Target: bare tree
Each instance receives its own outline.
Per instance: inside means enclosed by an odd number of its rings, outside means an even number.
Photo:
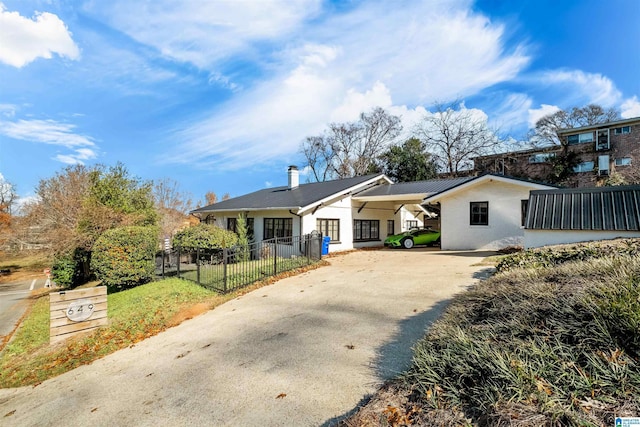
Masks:
[[[358,121],[343,123],[332,123],[322,135],[307,137],[301,146],[301,150],[316,181],[365,175],[375,168],[377,159],[396,139],[402,130],[401,122],[399,117],[391,115],[382,108],[378,107],[368,113],[362,113]]]
[[[457,176],[462,171],[472,168],[472,158],[478,156],[487,154],[500,144],[496,131],[490,129],[485,119],[481,117],[477,117],[472,110],[463,107],[456,109],[456,103],[445,105],[437,102],[434,106],[434,112],[426,114],[416,126],[414,132],[425,144],[427,148],[437,162],[440,169],[451,176]]]
[[[66,168],[61,172],[56,173],[54,177],[40,181],[36,189],[37,201],[25,206],[25,225],[37,231],[41,242],[51,247],[53,252],[63,251],[84,245],[84,239],[78,228],[84,207],[83,203],[89,191],[91,170],[82,165],[74,165]]]
[[[531,130],[528,136],[529,144],[535,147],[554,145],[563,145],[566,143],[560,139],[558,135],[558,130],[594,125],[617,120],[620,116],[620,112],[614,108],[605,109],[597,104],[591,104],[584,107],[574,107],[569,110],[561,110],[543,117],[536,122],[534,129]]]
[[[205,201],[206,205],[211,205],[216,203],[218,199],[216,193],[212,191],[208,191],[205,195]]]
[[[3,177],[0,173],[0,243],[4,241],[8,238],[7,234],[10,230],[12,222],[12,206],[17,198],[14,186],[3,178]]]
[[[184,226],[187,221],[188,212],[192,209],[192,201],[191,197],[188,193],[181,191],[177,182],[169,178],[164,178],[154,183],[153,191],[154,203],[160,217],[159,222],[161,230],[163,236],[173,236],[174,233]]]

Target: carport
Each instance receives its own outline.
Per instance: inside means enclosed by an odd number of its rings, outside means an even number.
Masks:
[[[439,203],[425,203],[424,200],[428,197],[459,185],[473,179],[473,177],[465,177],[440,180],[407,182],[373,187],[352,196],[354,207],[358,207],[359,211],[367,209],[389,212],[388,220],[393,220],[395,226],[390,234],[396,234],[417,227],[425,227],[437,229],[441,229],[440,208]]]

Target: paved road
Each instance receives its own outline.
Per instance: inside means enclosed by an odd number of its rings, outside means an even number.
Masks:
[[[425,249],[409,250],[360,251],[329,259],[331,265],[283,280],[245,295],[136,345],[33,387],[0,390],[0,425],[37,426],[83,425],[106,426],[210,425],[221,426],[306,426],[333,425],[387,380],[410,365],[410,347],[441,312],[450,298],[487,274],[487,267],[474,265],[488,253],[449,253]]]
[[[38,289],[43,287],[46,279],[33,279],[10,284],[0,284],[0,342],[9,334],[13,331],[17,323],[24,313],[28,305],[27,297],[29,297],[31,290]]]

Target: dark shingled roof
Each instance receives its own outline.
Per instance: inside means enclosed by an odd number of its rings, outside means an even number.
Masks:
[[[358,196],[399,196],[407,194],[424,194],[429,195],[438,193],[476,178],[474,177],[464,177],[460,178],[442,179],[424,181],[408,182],[377,186],[359,193]]]
[[[544,190],[531,191],[530,195],[526,223],[526,229],[539,230],[615,230],[636,231],[640,230],[640,185],[627,186],[590,188]]]
[[[286,186],[265,189],[203,207],[192,211],[193,213],[218,211],[237,210],[280,209],[291,209],[304,207],[377,177],[383,178],[382,174],[375,174],[322,182],[302,184],[295,188],[291,189]]]

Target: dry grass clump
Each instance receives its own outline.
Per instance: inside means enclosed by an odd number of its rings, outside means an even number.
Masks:
[[[628,254],[574,262],[543,268],[514,269],[497,275],[457,298],[414,349],[413,367],[393,383],[395,398],[382,410],[382,402],[374,400],[377,409],[352,418],[346,425],[467,425],[492,426],[614,425],[614,416],[637,416],[640,412],[640,258]]]

